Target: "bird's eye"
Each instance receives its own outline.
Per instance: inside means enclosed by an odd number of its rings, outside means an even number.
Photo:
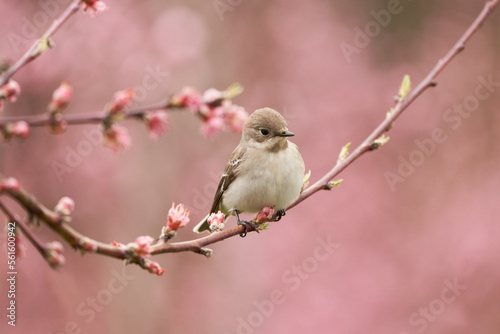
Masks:
[[[269,134],[269,130],[265,129],[261,129],[260,131],[262,135],[267,136]]]

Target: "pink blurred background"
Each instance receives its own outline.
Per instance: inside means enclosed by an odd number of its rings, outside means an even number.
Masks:
[[[305,331],[321,333],[498,333],[500,329],[500,232],[498,203],[500,182],[498,86],[492,86],[488,99],[473,98],[482,80],[500,81],[500,13],[498,8],[457,58],[438,76],[438,86],[425,92],[395,124],[386,147],[362,157],[338,177],[344,180],[339,188],[317,194],[289,212],[283,220],[261,234],[251,233],[244,239],[236,237],[210,247],[215,251],[211,260],[193,253],[167,254],[153,258],[166,270],[162,278],[104,256],[74,253],[65,243],[66,265],[54,272],[31,245],[27,245],[27,258],[18,262],[17,291],[17,327],[6,326],[6,260],[1,266],[1,332],[18,333],[301,333]],[[137,98],[135,106],[158,102],[189,84],[202,91],[211,87],[223,89],[239,81],[246,91],[234,101],[249,111],[268,105],[285,115],[314,182],[333,167],[342,146],[348,142],[358,145],[385,117],[404,74],[409,74],[415,86],[455,42],[481,10],[485,1],[402,1],[381,27],[372,15],[393,5],[394,1],[199,1],[105,1],[111,9],[94,19],[79,12],[52,38],[57,46],[15,75],[23,90],[17,103],[7,105],[3,115],[43,114],[54,89],[65,79],[74,85],[75,93],[67,113],[99,112],[117,90],[140,86],[152,68],[161,70],[157,86]],[[224,133],[209,141],[199,133],[200,121],[187,112],[172,112],[169,132],[155,143],[149,139],[143,123],[124,121],[132,136],[133,147],[117,155],[99,145],[59,179],[54,171],[53,162],[65,163],[69,151],[76,149],[95,125],[70,127],[64,135],[55,136],[38,127],[25,141],[0,142],[0,173],[16,178],[50,208],[64,195],[77,201],[72,225],[84,234],[104,242],[129,242],[139,235],[158,235],[173,201],[184,203],[191,211],[191,226],[180,231],[175,241],[194,239],[191,227],[207,214],[218,178],[231,151],[239,141],[239,134]],[[54,18],[70,1],[41,0],[35,2],[6,0],[0,13],[0,59],[14,62],[49,25],[47,17]],[[378,29],[347,58],[340,46],[355,45],[356,27],[364,30],[366,26]],[[397,175],[403,160],[417,164],[396,183],[387,182],[388,175]],[[44,226],[37,233],[43,241],[62,240]],[[464,102],[471,111],[460,115],[452,108]],[[442,129],[439,143],[431,140],[434,129]],[[11,200],[4,201],[20,215],[22,211]],[[26,39],[12,44],[13,33]],[[426,144],[427,155],[415,141]],[[27,22],[33,23],[32,37]]]

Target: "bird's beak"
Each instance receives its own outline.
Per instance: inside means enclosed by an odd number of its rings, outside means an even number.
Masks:
[[[287,130],[288,131],[284,131],[279,134],[280,137],[290,137],[295,135],[295,134]]]

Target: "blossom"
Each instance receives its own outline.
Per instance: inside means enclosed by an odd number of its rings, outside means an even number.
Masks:
[[[146,114],[145,119],[146,120],[149,133],[151,139],[156,140],[163,134],[168,127],[168,114],[164,111],[161,110],[157,111],[153,111]]]
[[[108,112],[112,115],[117,115],[124,109],[130,106],[132,102],[132,100],[134,96],[134,90],[132,89],[127,89],[116,92],[115,94],[114,94],[112,99],[107,108]]]
[[[258,223],[264,223],[270,221],[275,211],[274,209],[268,206],[266,206],[256,215],[255,220]]]
[[[231,100],[223,98],[220,103],[220,105],[212,106],[208,104],[199,109],[200,114],[204,121],[201,128],[202,133],[207,137],[212,137],[219,132],[229,129],[235,132],[241,132],[243,128],[243,125],[248,116],[248,115],[243,107],[233,104]],[[211,93],[211,95],[215,95],[215,93]]]
[[[237,132],[242,132],[244,123],[248,117],[248,114],[243,107],[237,105],[231,104],[228,108],[228,109],[225,116],[225,120],[226,124],[232,131]]]
[[[175,206],[174,202],[169,210],[168,215],[167,227],[171,229],[170,230],[174,231],[185,226],[185,225],[189,223],[190,219],[189,218],[189,214],[190,212],[186,209],[182,203]]]
[[[203,121],[201,128],[201,132],[207,137],[213,137],[218,133],[229,129],[235,132],[242,132],[243,125],[248,116],[243,107],[233,104],[231,99],[242,92],[242,88],[238,83],[223,91],[218,90],[214,88],[208,88],[201,96],[193,87],[185,87],[177,94],[172,96],[169,101],[170,107],[187,108],[196,113]]]
[[[225,216],[220,210],[216,213],[211,213],[207,220],[209,227],[212,232],[218,231],[222,231],[224,227],[225,217]]]
[[[210,104],[215,102],[223,98],[223,92],[220,91],[214,88],[209,88],[211,89],[206,90],[203,95],[202,98],[202,102],[206,104]]]
[[[63,248],[63,247],[61,243],[57,241],[53,241],[46,244],[46,250],[45,257],[51,267],[55,268],[60,266],[64,264],[65,263],[65,259],[63,255],[62,256]]]
[[[92,18],[103,12],[109,8],[103,1],[95,0],[83,0],[82,3],[83,9],[86,13],[88,9],[90,9],[88,13]]]
[[[204,121],[201,127],[201,130],[204,135],[208,138],[212,138],[213,137],[218,133],[226,129],[226,123],[224,118],[213,114]]]
[[[131,145],[131,139],[126,128],[117,125],[113,125],[104,131],[104,136],[103,145],[109,148],[116,153],[121,149],[128,149]]]
[[[130,248],[133,249],[136,254],[140,256],[146,257],[150,257],[151,255],[150,251],[150,247],[152,243],[154,240],[152,237],[148,236],[138,236],[134,242],[129,244]]]
[[[191,111],[195,112],[199,109],[202,104],[201,97],[199,93],[192,87],[187,86],[183,88],[179,94],[173,96],[170,100],[170,104],[177,107],[189,108]]]
[[[54,112],[61,111],[68,105],[72,98],[73,94],[73,88],[71,84],[65,81],[53,92],[51,101],[48,107],[49,112]]]

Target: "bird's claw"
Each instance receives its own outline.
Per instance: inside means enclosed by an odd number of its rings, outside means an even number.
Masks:
[[[247,234],[248,225],[252,227],[255,230],[257,230],[257,227],[255,223],[251,221],[238,221],[237,225],[242,225],[244,226],[244,230],[240,235],[240,237],[245,238]]]
[[[276,222],[280,221],[282,217],[286,215],[286,213],[284,209],[281,209],[277,211],[277,216],[275,220],[275,222]]]

